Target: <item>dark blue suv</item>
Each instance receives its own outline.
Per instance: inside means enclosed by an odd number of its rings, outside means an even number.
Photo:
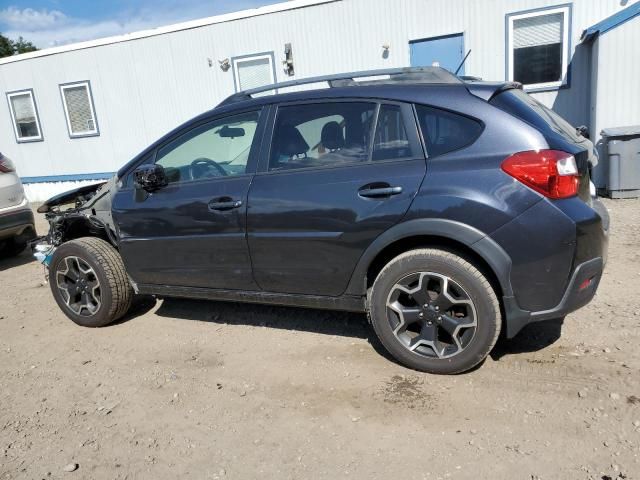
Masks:
[[[608,216],[590,187],[589,170],[597,162],[592,143],[556,114],[523,92],[518,84],[465,81],[439,68],[367,72],[295,81],[233,95],[217,107],[185,123],[150,146],[120,170],[110,182],[53,197],[40,208],[51,224],[50,233],[35,246],[36,254],[49,268],[51,290],[62,311],[80,326],[106,326],[126,313],[135,294],[251,302],[366,312],[381,343],[401,364],[432,373],[458,373],[474,367],[490,353],[501,331],[509,338],[530,322],[561,317],[589,302],[596,292],[606,258]],[[279,94],[277,90],[326,81],[329,87]]]

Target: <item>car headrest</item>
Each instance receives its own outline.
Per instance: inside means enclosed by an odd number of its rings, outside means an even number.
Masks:
[[[277,142],[277,152],[282,155],[289,156],[299,155],[305,153],[309,150],[309,146],[297,128],[290,125],[282,125],[279,130]]]
[[[345,143],[345,139],[343,135],[342,128],[337,121],[332,121],[325,124],[322,130],[321,135],[321,142],[324,147],[330,150],[334,150],[339,149],[344,147]]]

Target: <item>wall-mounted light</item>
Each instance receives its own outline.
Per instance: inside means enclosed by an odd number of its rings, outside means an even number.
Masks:
[[[285,44],[285,49],[284,53],[285,55],[285,59],[282,63],[284,72],[289,76],[293,76],[295,74],[294,67],[292,49],[292,47],[290,43]]]
[[[382,57],[383,59],[387,59],[389,56],[390,45],[388,44],[383,44],[382,47]]]
[[[231,65],[229,58],[226,58],[222,60],[218,60],[219,65],[220,69],[224,72],[226,72],[230,69]]]

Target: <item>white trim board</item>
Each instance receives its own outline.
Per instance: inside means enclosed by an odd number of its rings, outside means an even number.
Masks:
[[[520,13],[517,12],[507,15],[507,62],[508,66],[507,77],[507,81],[513,81],[514,70],[513,45],[513,40],[514,22],[517,20],[539,16],[544,16],[559,13],[563,13],[562,38],[562,77],[560,81],[523,85],[524,90],[558,88],[567,85],[567,77],[571,44],[570,45],[571,15],[571,7],[568,5],[562,5],[557,7],[542,8],[532,11],[528,11]]]
[[[240,74],[240,70],[241,64],[254,61],[267,59],[269,66],[270,84],[276,83],[276,76],[275,67],[274,52],[269,52],[253,55],[246,55],[239,57],[235,57],[231,59],[233,68],[234,84],[236,92],[239,92],[243,90],[247,90],[247,88],[242,88]]]
[[[99,134],[96,116],[92,98],[91,86],[89,81],[81,81],[77,82],[64,84],[59,85],[69,136],[71,138],[77,138],[89,136],[94,136]],[[80,132],[73,132],[69,112],[69,108],[65,94],[65,90],[76,88],[83,86],[85,90],[93,124],[93,129],[87,130]]]
[[[343,0],[291,0],[276,4],[214,16],[136,32],[77,43],[35,51],[0,59],[0,65],[77,50],[124,42],[196,28],[216,24],[228,22],[290,10],[337,2]]]
[[[25,143],[37,141],[42,141],[43,137],[40,122],[39,115],[35,101],[34,93],[32,89],[18,90],[20,91],[7,92],[6,95],[9,106],[10,114],[16,141],[19,143]],[[37,128],[38,134],[34,136],[24,137],[19,135],[17,118],[13,103],[11,101],[13,97],[23,96],[28,94],[34,115],[35,123]]]

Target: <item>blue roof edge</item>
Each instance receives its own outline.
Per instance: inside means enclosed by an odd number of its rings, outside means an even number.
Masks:
[[[93,180],[97,181],[110,179],[115,174],[112,172],[100,172],[100,173],[65,175],[46,176],[26,177],[21,177],[22,184],[43,183],[52,183],[59,182],[78,181]]]
[[[584,42],[592,41],[597,35],[605,33],[615,28],[639,15],[640,15],[640,1],[639,1],[610,16],[588,28],[582,32],[581,39]]]

